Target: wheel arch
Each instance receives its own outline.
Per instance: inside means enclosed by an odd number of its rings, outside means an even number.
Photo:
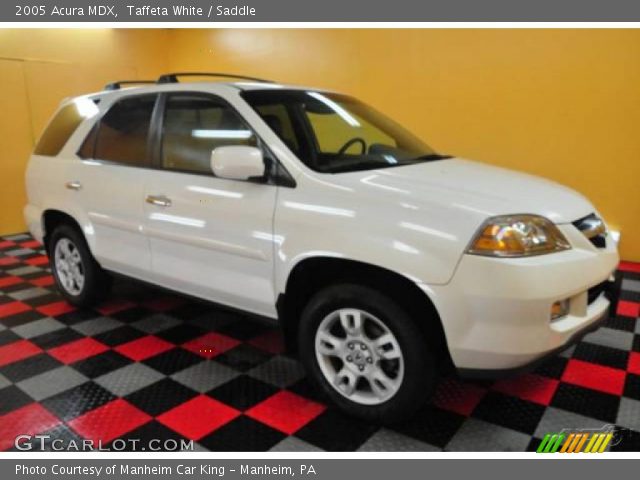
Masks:
[[[57,226],[64,224],[69,225],[78,230],[85,238],[87,240],[83,230],[78,221],[70,214],[61,210],[52,208],[44,210],[42,214],[42,220],[43,241],[46,251],[48,251],[51,234]]]
[[[313,294],[323,287],[338,283],[354,283],[367,286],[385,293],[398,302],[412,317],[419,320],[417,324],[424,334],[430,348],[432,348],[437,357],[442,370],[449,371],[453,365],[449,351],[443,326],[438,312],[433,302],[411,279],[401,274],[377,265],[359,261],[327,256],[314,256],[300,260],[290,271],[285,283],[284,292],[279,294],[277,302],[278,317],[284,334],[287,351],[296,352],[299,317],[304,307]]]

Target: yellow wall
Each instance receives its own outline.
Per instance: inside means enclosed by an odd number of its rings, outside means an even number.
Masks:
[[[167,30],[127,30],[105,29],[88,30],[70,29],[6,30],[0,29],[0,137],[2,144],[0,151],[0,234],[13,233],[26,230],[21,211],[26,201],[24,186],[24,172],[27,160],[34,144],[55,109],[64,97],[100,90],[107,82],[122,78],[155,78],[167,68],[166,46]]]
[[[589,197],[614,228],[622,230],[621,257],[640,262],[640,47],[640,30],[531,30],[487,29],[415,30],[283,29],[265,30],[174,30],[169,33],[169,61],[171,70],[229,71],[289,82],[332,88],[356,95],[394,117],[439,150],[548,177],[575,188]]]
[[[134,78],[155,77],[162,71],[175,70],[227,71],[270,78],[281,81],[332,88],[358,96],[399,120],[438,150],[546,176],[581,191],[595,203],[613,227],[622,230],[622,258],[640,261],[640,133],[640,30],[506,30],[367,30],[363,29],[271,30],[122,30],[0,30],[0,108],[5,118],[0,119],[0,134],[6,147],[0,151],[1,207],[0,234],[23,230],[21,211],[24,200],[22,172],[32,142],[62,97],[98,89],[107,81],[122,77]],[[7,95],[7,83],[15,94]]]

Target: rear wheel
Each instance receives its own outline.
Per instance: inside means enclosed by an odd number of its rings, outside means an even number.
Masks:
[[[58,288],[63,296],[69,303],[79,306],[90,306],[107,294],[110,286],[110,279],[106,273],[94,259],[83,236],[74,227],[64,224],[55,228],[51,235],[48,254],[51,268]]]
[[[369,420],[387,423],[401,420],[411,415],[424,404],[433,391],[437,376],[435,361],[422,332],[411,317],[392,299],[373,289],[353,284],[342,284],[326,288],[314,295],[303,311],[299,333],[299,349],[303,361],[312,379],[324,394],[346,412]]]

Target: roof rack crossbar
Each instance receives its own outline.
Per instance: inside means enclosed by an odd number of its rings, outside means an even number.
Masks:
[[[262,83],[274,83],[273,81],[264,79],[240,75],[223,73],[205,72],[178,72],[174,73],[162,74],[157,81],[158,84],[173,83],[178,83],[178,77],[185,76],[196,76],[219,77],[236,79],[245,80]]]
[[[105,85],[104,90],[108,91],[119,90],[123,85],[146,84],[154,84],[157,82],[150,80],[125,80],[119,81],[109,83]]]

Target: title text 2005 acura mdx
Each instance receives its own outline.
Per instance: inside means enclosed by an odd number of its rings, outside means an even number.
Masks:
[[[167,74],[152,84],[127,89],[112,83],[105,91],[64,101],[37,144],[27,170],[28,203],[24,213],[31,233],[45,243],[58,288],[71,304],[89,305],[108,290],[108,272],[115,272],[278,321],[320,390],[347,412],[372,420],[394,421],[413,413],[431,394],[439,372],[451,367],[462,375],[479,377],[520,370],[564,348],[601,323],[615,295],[609,285],[618,261],[617,247],[594,206],[580,194],[548,180],[439,154],[387,117],[349,96],[314,89],[284,86],[246,77],[232,82],[178,83],[178,74]]]

